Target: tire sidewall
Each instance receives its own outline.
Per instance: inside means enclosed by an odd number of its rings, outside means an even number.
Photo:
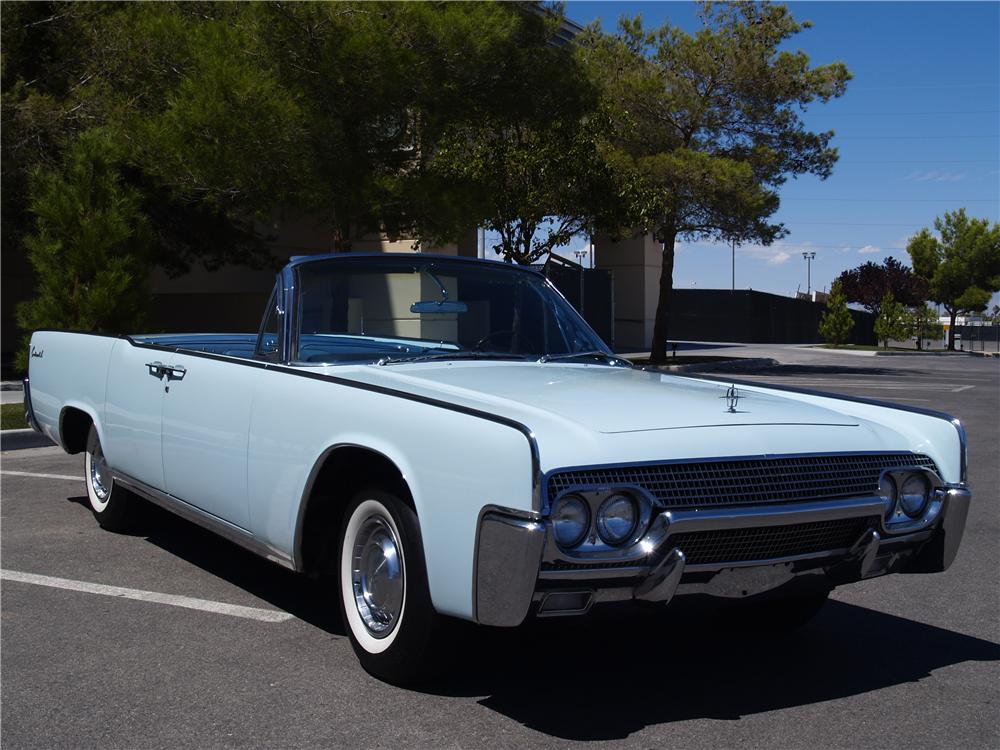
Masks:
[[[376,677],[400,685],[418,682],[434,674],[438,667],[436,658],[441,622],[431,603],[418,520],[412,507],[395,493],[377,488],[368,488],[356,494],[345,510],[337,544],[336,570],[339,606],[347,634],[363,668]],[[396,536],[403,562],[404,578],[404,598],[400,616],[392,632],[384,638],[376,639],[367,630],[358,611],[354,595],[351,569],[355,532],[374,512],[386,521]]]
[[[368,654],[380,654],[388,650],[403,631],[409,595],[409,581],[408,550],[399,526],[388,507],[381,500],[373,497],[365,498],[365,494],[380,494],[376,493],[363,493],[352,505],[352,510],[345,521],[340,547],[339,564],[341,603],[345,623],[350,630],[354,641]],[[354,599],[353,580],[353,550],[358,532],[369,518],[374,516],[380,518],[390,527],[398,543],[404,577],[403,584],[403,602],[399,617],[390,633],[378,639],[368,631],[361,617]]]
[[[92,511],[99,517],[106,512],[111,502],[114,491],[114,477],[109,478],[110,485],[105,499],[101,500],[93,486],[91,471],[93,462],[93,454],[101,445],[96,427],[92,426],[88,435],[87,448],[85,454],[85,479],[87,488],[88,498]]]

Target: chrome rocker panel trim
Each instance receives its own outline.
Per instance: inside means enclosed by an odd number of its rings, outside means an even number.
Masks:
[[[142,482],[119,471],[112,469],[114,481],[154,504],[182,518],[206,529],[266,559],[291,570],[295,569],[291,557],[283,552],[263,543],[248,532],[200,509],[180,499],[149,486]]]

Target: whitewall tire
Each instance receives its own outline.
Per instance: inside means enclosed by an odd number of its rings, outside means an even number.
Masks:
[[[85,457],[85,477],[90,507],[102,528],[113,531],[125,531],[130,527],[135,503],[135,496],[123,487],[116,485],[112,471],[106,460],[96,427],[92,425],[89,432]]]
[[[411,506],[395,494],[378,488],[370,488],[357,494],[347,507],[341,528],[337,558],[340,609],[348,636],[363,667],[374,676],[394,683],[410,683],[427,676],[433,666],[431,645],[439,619],[431,605],[417,517]]]

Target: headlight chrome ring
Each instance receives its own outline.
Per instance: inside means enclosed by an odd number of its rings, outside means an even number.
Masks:
[[[574,494],[568,494],[558,500],[551,516],[553,532],[557,543],[564,548],[572,548],[581,543],[586,536],[590,528],[590,512],[588,504],[581,496]]]
[[[629,541],[634,534],[639,521],[639,510],[636,500],[629,495],[622,493],[615,493],[606,499],[602,504],[597,513],[597,531],[602,541],[609,545],[616,546]]]

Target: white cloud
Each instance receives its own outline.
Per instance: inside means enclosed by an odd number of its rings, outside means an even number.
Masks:
[[[779,250],[767,260],[768,264],[775,265],[779,265],[785,263],[791,256],[790,254],[784,251]]]
[[[929,171],[917,171],[913,172],[905,178],[906,181],[923,182],[931,181],[934,182],[957,182],[963,180],[968,174],[964,172],[954,172],[935,170]]]
[[[884,251],[879,247],[868,244],[856,251],[860,254],[878,254]]]

